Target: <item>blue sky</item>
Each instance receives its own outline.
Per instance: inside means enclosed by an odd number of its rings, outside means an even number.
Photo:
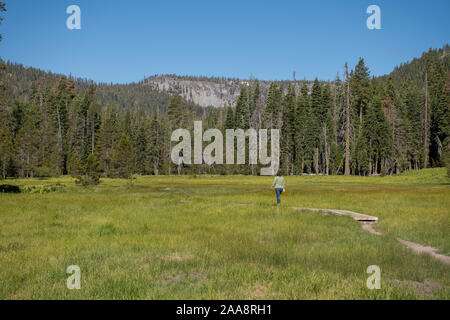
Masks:
[[[3,0],[8,8],[0,29],[4,39],[0,44],[0,58],[43,69],[105,82],[123,83],[142,80],[144,76],[172,73],[183,75],[198,75],[248,78],[251,74],[256,78],[266,80],[291,79],[294,69],[298,79],[333,79],[347,61],[352,68],[360,57],[364,57],[373,75],[389,73],[394,66],[418,56],[429,48],[438,48],[450,42],[450,1],[446,0],[335,1],[317,0],[313,1],[219,0],[77,0]],[[366,7],[376,3],[381,9],[381,30],[369,30],[366,26]],[[81,30],[68,30],[66,8],[74,3],[81,8]]]

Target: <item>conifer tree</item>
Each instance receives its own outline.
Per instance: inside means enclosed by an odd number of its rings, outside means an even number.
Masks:
[[[302,84],[299,95],[298,95],[296,112],[295,127],[295,138],[296,161],[297,173],[304,174],[305,164],[306,158],[305,157],[307,139],[306,141],[308,126],[308,118],[310,106],[310,102],[307,84],[306,80]]]
[[[129,138],[126,134],[122,134],[122,136],[113,150],[112,159],[112,166],[115,177],[124,178],[130,178],[134,172],[135,168],[135,154]]]
[[[13,141],[11,133],[6,126],[2,126],[1,128],[0,126],[0,157],[1,173],[1,177],[2,179],[6,179],[7,175],[7,171],[8,167],[13,156]]]
[[[157,115],[155,111],[150,124],[149,133],[149,139],[147,145],[147,154],[148,158],[146,163],[148,172],[149,172],[155,175],[160,175],[162,163],[161,159],[163,154],[162,146],[164,145],[163,138],[164,138],[160,123]]]
[[[244,129],[244,130],[249,128],[250,123],[249,122],[249,90],[247,86],[242,86],[241,89],[236,105],[235,117],[235,121],[234,121],[236,128]]]
[[[365,65],[364,59],[360,58],[355,68],[353,72],[352,70],[350,83],[351,87],[351,93],[353,97],[353,103],[355,114],[359,114],[359,118],[358,129],[359,133],[362,129],[363,117],[369,99],[370,81],[370,76],[369,69]]]
[[[344,175],[350,175],[351,171],[350,170],[350,164],[351,158],[350,143],[351,115],[351,110],[352,110],[350,102],[350,80],[348,70],[348,66],[345,62],[345,75],[346,79],[345,94],[346,97],[345,102],[345,106],[344,110],[345,118],[344,122],[345,124],[345,162]]]
[[[179,128],[183,127],[184,121],[185,123],[186,110],[186,106],[187,104],[184,98],[180,95],[175,95],[170,98],[170,100],[167,111],[168,117],[173,129]]]
[[[309,123],[308,128],[307,140],[309,157],[312,161],[313,169],[315,174],[319,174],[320,169],[319,164],[319,152],[321,132],[321,121],[323,117],[322,115],[323,111],[322,90],[321,86],[317,78],[316,78],[313,85],[311,93],[311,103],[308,118]]]
[[[100,182],[100,175],[101,169],[100,164],[97,159],[94,153],[91,153],[88,157],[86,162],[82,170],[82,171],[81,175],[77,177],[77,183],[81,183],[83,186],[98,185]]]
[[[17,134],[15,142],[16,144],[16,154],[20,177],[34,177],[37,168],[39,163],[38,153],[39,143],[39,132],[31,120],[27,120],[24,125]]]
[[[289,84],[286,95],[283,100],[282,106],[283,114],[281,132],[281,141],[280,145],[281,149],[281,158],[280,162],[281,168],[285,174],[291,174],[294,172],[295,150],[295,134],[296,116],[297,112],[296,107],[296,96],[295,91],[293,86]]]
[[[146,174],[147,172],[146,170],[148,166],[147,164],[149,157],[148,151],[148,147],[149,131],[143,120],[138,127],[136,138],[136,172],[142,175]]]
[[[67,171],[71,176],[75,178],[79,177],[82,173],[82,170],[81,159],[78,153],[74,152],[74,153],[69,154],[67,162]]]
[[[264,124],[267,129],[275,128],[279,128],[278,124],[279,114],[280,110],[281,96],[282,89],[278,87],[276,83],[272,82],[269,89],[266,105],[264,119]]]
[[[232,129],[236,128],[235,121],[235,117],[234,112],[232,107],[228,107],[226,111],[226,119],[224,125],[225,129]]]
[[[114,120],[112,116],[112,111],[108,109],[103,116],[101,125],[99,130],[97,147],[97,153],[99,157],[99,162],[104,172],[104,176],[110,177],[113,175],[111,163],[112,161],[112,153],[115,142],[116,131],[115,126]]]

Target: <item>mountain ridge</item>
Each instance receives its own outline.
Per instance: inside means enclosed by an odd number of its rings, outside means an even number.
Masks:
[[[60,77],[72,78],[76,83],[79,92],[85,92],[89,86],[96,85],[99,102],[105,104],[116,104],[123,108],[129,107],[134,108],[143,108],[165,110],[171,95],[178,94],[182,95],[187,101],[192,102],[200,107],[221,107],[232,106],[236,103],[241,87],[257,81],[260,85],[262,95],[265,99],[271,82],[293,84],[296,90],[300,89],[302,80],[282,80],[272,81],[253,79],[228,78],[224,77],[193,76],[170,74],[153,75],[136,82],[132,82],[125,84],[118,84],[102,82],[97,82],[84,78],[55,73],[32,67],[26,67],[21,64],[8,61],[7,64],[9,77],[8,77],[14,96],[25,97],[29,91],[32,83],[55,84]],[[442,48],[425,50],[421,56],[396,66],[389,74],[375,77],[385,82],[390,76],[395,80],[404,79],[420,82],[427,56],[430,52],[441,57],[444,61],[445,68],[449,68],[450,64],[449,46],[445,44]],[[313,81],[305,80],[310,88]]]

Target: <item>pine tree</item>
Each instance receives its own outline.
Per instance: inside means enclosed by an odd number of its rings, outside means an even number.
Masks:
[[[272,82],[270,85],[266,105],[264,119],[265,128],[270,129],[275,128],[279,128],[279,123],[280,105],[281,101],[282,89],[278,87],[276,83]]]
[[[67,171],[71,176],[75,178],[79,177],[82,173],[82,170],[81,159],[78,153],[74,152],[76,153],[73,153],[69,154],[67,162]]]
[[[321,124],[323,109],[322,92],[322,88],[317,78],[316,78],[313,84],[311,95],[311,103],[308,118],[308,128],[307,141],[309,157],[312,161],[312,163],[315,174],[319,174],[320,170],[319,163],[319,155]]]
[[[147,171],[155,175],[159,175],[161,171],[162,163],[161,158],[162,160],[164,142],[163,141],[164,137],[161,129],[161,125],[158,118],[156,111],[153,116],[150,125],[149,132],[149,140],[147,144],[147,150],[146,150],[148,157],[146,165],[147,165]]]
[[[241,89],[236,105],[235,117],[235,121],[234,121],[236,128],[244,129],[244,130],[249,128],[250,123],[249,122],[250,117],[249,116],[249,91],[247,86],[242,86]]]
[[[320,118],[321,120],[321,144],[320,148],[322,153],[322,166],[324,174],[328,175],[330,172],[331,161],[333,157],[332,152],[335,148],[334,149],[333,128],[332,103],[331,94],[331,90],[328,83],[323,86],[322,93],[322,105]]]
[[[235,123],[235,117],[234,113],[233,108],[229,106],[226,110],[226,119],[224,125],[225,129],[234,129],[237,127]]]
[[[410,80],[409,82],[404,83],[401,92],[405,106],[405,123],[407,142],[407,156],[409,160],[409,169],[417,169],[421,168],[422,162],[422,133],[420,129],[421,127],[421,91]]]
[[[13,156],[13,141],[11,133],[6,126],[2,126],[1,128],[0,126],[0,157],[1,173],[1,177],[2,179],[6,179],[7,175],[7,170],[10,164],[10,162]]]
[[[105,176],[110,177],[113,175],[111,163],[112,161],[112,153],[115,142],[116,131],[115,126],[114,120],[111,113],[114,111],[109,110],[105,112],[102,118],[102,122],[99,130],[97,146],[97,152],[99,159],[100,164],[104,172]]]
[[[184,121],[185,123],[186,110],[186,106],[187,104],[184,98],[180,95],[175,95],[170,98],[170,100],[167,111],[168,117],[173,129],[179,128],[183,127]]]
[[[443,137],[443,157],[447,170],[447,176],[450,177],[450,118],[450,71],[448,71],[445,85],[442,96],[441,95],[440,106],[441,112],[445,113],[445,117],[443,117],[443,121],[439,127],[439,132]]]
[[[359,114],[359,122],[357,122],[357,128],[358,128],[354,134],[354,147],[352,161],[352,165],[355,171],[353,172],[363,176],[368,173],[369,164],[367,152],[367,142],[364,133],[364,126],[363,121],[370,95],[370,74],[368,69],[365,65],[363,58],[360,58],[355,68],[351,73],[350,85],[351,89],[351,93],[353,100],[353,110],[354,114]]]
[[[261,90],[259,82],[257,81],[254,88],[250,107],[250,123],[252,128],[255,128],[255,130],[258,130],[262,128],[263,114],[263,103],[261,94]]]
[[[351,78],[350,82],[351,88],[351,93],[353,97],[355,113],[359,114],[359,118],[358,129],[359,133],[362,130],[363,118],[369,98],[370,82],[370,76],[369,69],[365,65],[364,59],[360,58],[354,70],[351,74]]]
[[[52,114],[54,125],[57,129],[57,147],[61,157],[66,157],[67,151],[67,147],[66,138],[68,126],[68,109],[74,97],[74,94],[72,90],[71,85],[65,78],[61,78],[58,82],[56,87],[56,91],[54,97],[54,102],[52,108]]]
[[[430,116],[430,156],[433,166],[442,166],[441,156],[443,152],[442,147],[442,143],[446,137],[445,127],[448,122],[449,115],[448,110],[449,106],[446,100],[445,85],[446,79],[449,69],[444,67],[443,60],[439,58],[435,58],[429,57],[427,65],[428,84],[429,94]]]
[[[351,124],[351,110],[352,110],[350,102],[350,80],[348,70],[348,66],[345,62],[345,70],[346,84],[345,97],[346,95],[345,104],[345,132],[345,164],[344,175],[350,175],[350,163],[351,159],[350,144],[350,138],[351,132],[350,134]]]
[[[307,125],[310,106],[310,100],[308,91],[308,87],[306,80],[302,84],[298,97],[297,102],[295,125],[295,139],[296,161],[297,173],[303,174],[306,165],[305,153],[307,152],[306,147],[308,129]]]
[[[280,163],[282,171],[286,174],[293,174],[294,170],[295,152],[295,136],[296,116],[297,112],[296,105],[296,96],[295,91],[293,86],[289,84],[286,95],[283,100],[282,107],[283,113],[282,111],[283,119],[282,117],[281,138],[281,158]]]
[[[149,156],[148,153],[148,143],[149,131],[143,120],[141,122],[137,131],[136,140],[136,169],[137,173],[143,175],[147,173],[147,164]]]
[[[359,137],[359,143],[366,144],[366,146],[357,146],[356,150],[361,153],[354,156],[358,161],[358,174],[365,174],[367,173],[378,174],[378,167],[383,168],[385,174],[388,170],[392,147],[392,133],[384,113],[382,105],[381,96],[382,92],[375,90],[367,107],[367,115],[364,124],[364,134]]]
[[[16,154],[20,177],[34,177],[36,170],[38,166],[38,161],[39,132],[31,120],[27,120],[22,127],[18,133],[15,141],[17,150]]]
[[[130,178],[135,170],[135,155],[129,136],[123,134],[118,143],[113,149],[112,160],[112,167],[115,177],[124,178]]]
[[[407,150],[406,135],[406,114],[403,105],[403,101],[401,100],[396,88],[394,86],[391,78],[388,79],[385,90],[383,104],[383,108],[385,116],[390,128],[391,137],[388,138],[392,141],[392,157],[391,161],[393,166],[392,170],[399,174],[407,162],[406,157]],[[374,78],[372,81],[373,87],[377,86],[377,82]]]
[[[96,157],[94,153],[91,153],[88,157],[86,163],[83,168],[82,170],[82,174],[81,175],[77,177],[77,183],[81,183],[83,186],[98,185],[100,182],[100,176],[101,170],[100,163],[98,162]]]
[[[332,123],[332,138],[333,142],[331,146],[331,150],[330,154],[331,160],[330,171],[331,169],[331,174],[339,174],[344,166],[344,156],[345,142],[343,134],[345,131],[344,123],[343,121],[345,101],[345,83],[343,83],[338,75],[337,75],[333,84],[332,95],[332,102],[333,106],[331,111]]]

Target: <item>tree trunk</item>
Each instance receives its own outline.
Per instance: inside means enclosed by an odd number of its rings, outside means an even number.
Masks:
[[[428,163],[429,149],[429,137],[428,108],[428,86],[427,71],[425,74],[425,97],[424,118],[424,148],[423,152],[424,160],[424,168],[427,168]]]
[[[336,89],[337,91],[336,85],[335,83],[334,89],[334,93],[333,116],[333,134],[334,142],[337,147],[338,143],[338,132],[337,128],[338,124],[337,102]]]
[[[318,174],[319,174],[319,149],[316,147],[314,150],[314,165],[315,173]]]
[[[350,157],[350,96],[349,98],[350,92],[349,93],[350,88],[349,85],[348,68],[346,63],[345,65],[346,79],[347,83],[346,102],[346,120],[345,141],[345,170],[344,174],[346,175],[350,175],[350,167],[349,163]]]
[[[94,120],[92,121],[91,136],[91,154],[95,153],[94,152],[95,146],[95,129]]]
[[[325,174],[328,175],[329,173],[329,159],[328,146],[327,135],[326,128],[324,125],[323,129],[324,139],[324,147],[325,165]]]
[[[359,118],[359,135],[361,135],[362,125],[363,120],[362,111],[362,104],[360,107],[359,116],[360,120]]]

